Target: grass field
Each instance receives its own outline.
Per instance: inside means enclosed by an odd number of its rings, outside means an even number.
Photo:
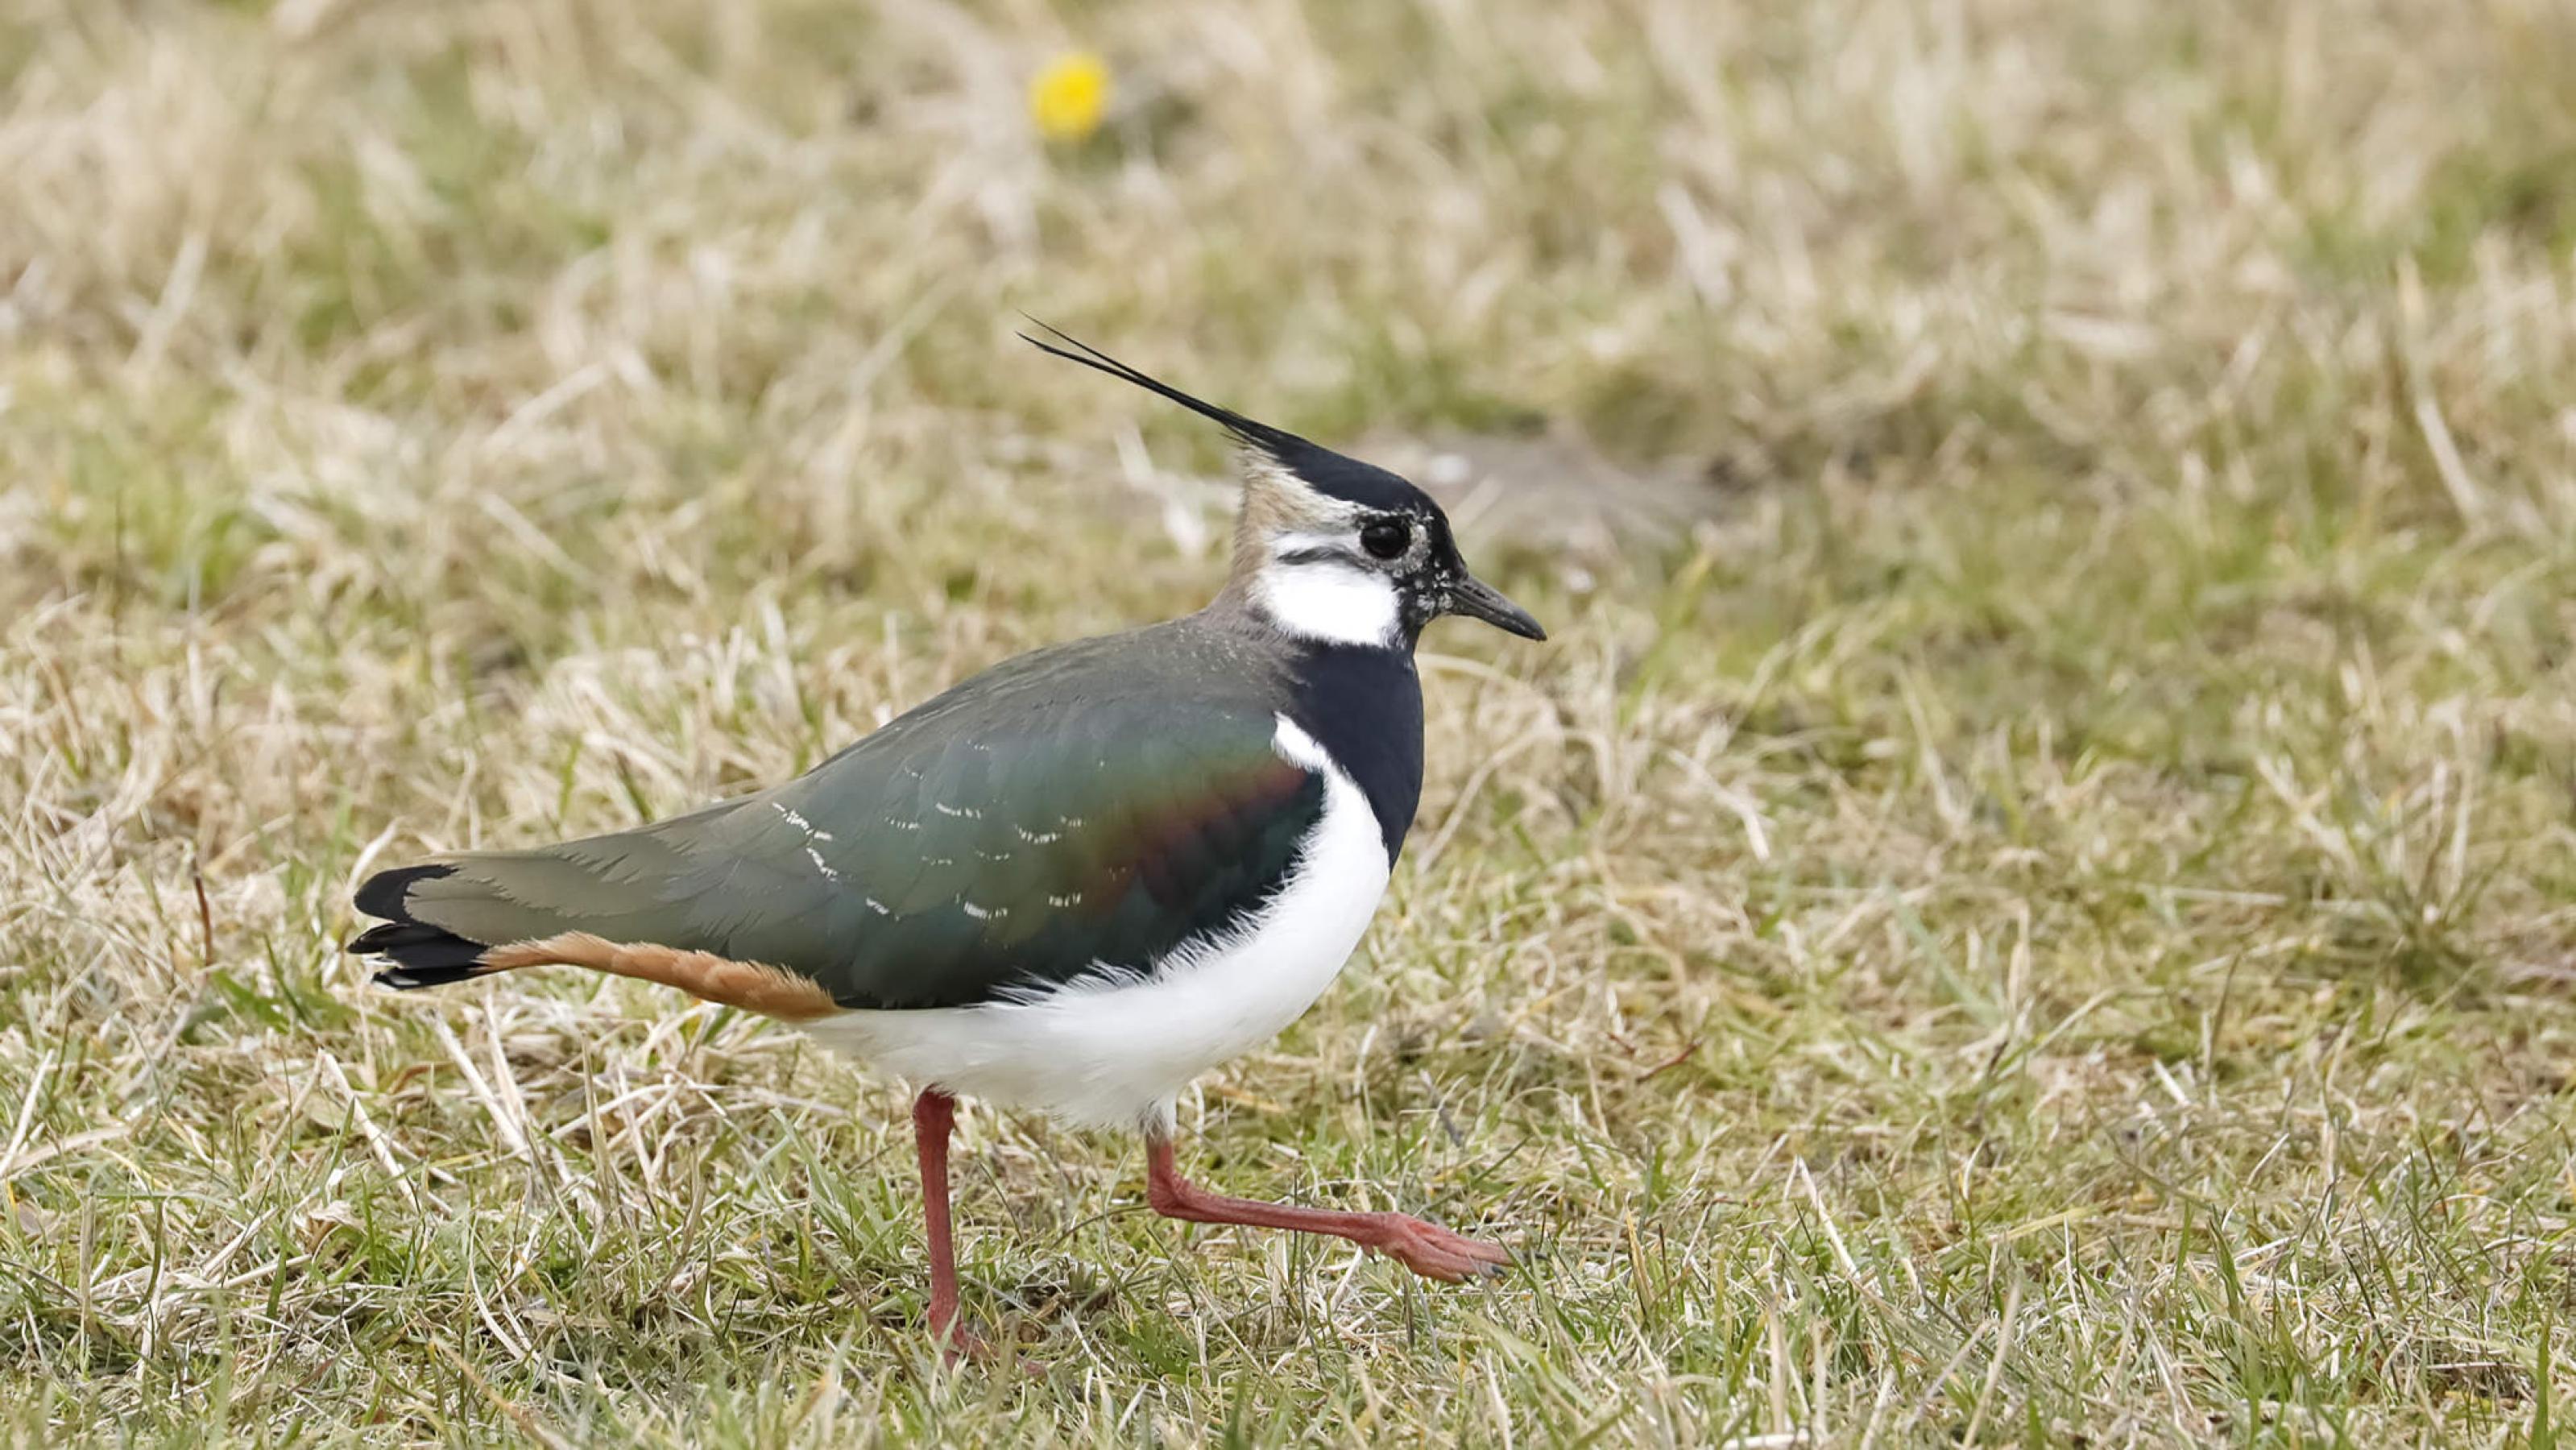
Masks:
[[[0,2],[0,1437],[161,1442],[1906,1444],[2551,1444],[2576,1367],[2576,168],[2576,13],[2558,2],[1553,0],[1101,5],[312,0],[229,5]],[[1472,559],[1556,631],[1542,647],[1451,624],[1425,642],[1432,770],[1421,820],[1368,947],[1305,1021],[1183,1102],[1184,1162],[1231,1192],[1431,1213],[1516,1246],[1509,1278],[1449,1291],[1327,1243],[1169,1225],[1143,1210],[1137,1147],[969,1110],[958,1180],[968,1312],[1040,1369],[940,1371],[916,1330],[925,1289],[904,1097],[764,1021],[569,972],[394,999],[340,952],[355,877],[426,850],[612,828],[782,776],[972,669],[1031,646],[1193,609],[1221,576],[1227,461],[1206,427],[1011,340],[1022,308],[1248,412],[1375,455],[1519,459],[1461,510]],[[1037,65],[1075,45],[1111,59],[1120,99],[1088,142],[1041,141],[1024,90]]]

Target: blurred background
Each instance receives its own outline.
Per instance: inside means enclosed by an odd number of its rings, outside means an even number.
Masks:
[[[1635,1440],[1694,1444],[2544,1442],[2566,1335],[2576,903],[2576,14],[2560,3],[1935,0],[984,4],[514,0],[0,4],[0,1406],[11,1434],[824,1443],[854,1439]],[[973,1114],[960,1185],[970,1315],[1026,1342],[1045,1374],[947,1384],[927,1371],[900,1090],[821,1061],[791,1033],[629,984],[544,977],[395,1003],[340,954],[354,877],[417,852],[618,827],[785,775],[987,662],[1197,607],[1217,585],[1233,490],[1211,429],[1014,340],[1024,311],[1212,399],[1408,472],[1450,503],[1473,561],[1550,625],[1545,647],[1439,629],[1425,643],[1433,779],[1392,899],[1361,959],[1307,1021],[1183,1108],[1207,1174],[1235,1192],[1428,1211],[1515,1242],[1525,1270],[1499,1287],[1443,1296],[1326,1247],[1140,1221],[1131,1146]]]

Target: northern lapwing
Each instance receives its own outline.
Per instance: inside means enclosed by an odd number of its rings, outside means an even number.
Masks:
[[[1143,387],[1220,424],[1242,448],[1243,499],[1226,586],[1204,610],[1159,625],[1042,649],[1002,663],[927,701],[786,784],[627,831],[528,849],[455,853],[372,875],[355,893],[358,910],[382,920],[349,945],[390,962],[375,980],[400,990],[436,986],[518,968],[566,964],[653,982],[792,1022],[846,1055],[920,1085],[913,1112],[931,1263],[929,1329],[947,1352],[978,1345],[959,1324],[945,1161],[957,1096],[1144,1133],[1151,1207],[1174,1219],[1322,1232],[1389,1255],[1423,1276],[1455,1282],[1506,1263],[1504,1250],[1403,1213],[1330,1211],[1218,1196],[1174,1168],[1175,1098],[1193,1079],[1274,1037],[1319,997],[1363,938],[1415,814],[1423,775],[1423,708],[1413,646],[1433,618],[1462,614],[1534,641],[1546,637],[1534,618],[1467,571],[1442,508],[1404,478],[1181,392],[1053,329],[1036,347]]]

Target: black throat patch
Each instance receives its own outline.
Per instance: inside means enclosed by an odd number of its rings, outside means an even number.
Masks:
[[[1423,710],[1419,677],[1410,649],[1301,642],[1287,663],[1292,686],[1288,714],[1362,790],[1378,822],[1391,865],[1397,859],[1418,807],[1424,767]]]

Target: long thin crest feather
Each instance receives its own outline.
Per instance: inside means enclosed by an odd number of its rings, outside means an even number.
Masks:
[[[1154,393],[1220,424],[1239,442],[1262,455],[1307,488],[1334,499],[1371,508],[1437,511],[1434,504],[1408,481],[1381,468],[1344,455],[1296,435],[1187,394],[1030,316],[1030,324],[1066,344],[1060,347],[1024,332],[1019,336],[1044,352],[1078,363]],[[1247,473],[1247,486],[1255,480]]]
[[[1021,314],[1032,325],[1066,345],[1061,347],[1024,332],[1017,335],[1045,353],[1084,365],[1154,393],[1222,425],[1236,440],[1282,458],[1285,450],[1306,440],[1189,394],[1103,352],[1038,319]]]

